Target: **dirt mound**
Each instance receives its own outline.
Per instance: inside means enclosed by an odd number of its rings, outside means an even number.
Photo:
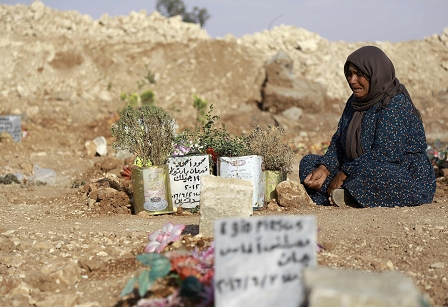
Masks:
[[[0,5],[0,70],[1,114],[19,113],[37,117],[58,118],[72,124],[89,122],[115,111],[125,104],[119,99],[121,93],[141,92],[150,89],[156,93],[156,103],[171,112],[181,127],[190,125],[194,112],[192,105],[192,95],[197,95],[215,105],[216,113],[221,116],[238,109],[244,102],[261,100],[260,88],[265,79],[264,64],[279,51],[285,52],[294,62],[294,73],[324,86],[327,96],[337,102],[334,107],[322,111],[338,116],[342,105],[350,93],[343,76],[342,67],[347,55],[360,46],[370,44],[379,46],[390,56],[396,67],[397,75],[407,87],[421,110],[431,138],[446,137],[448,121],[446,112],[440,112],[447,102],[448,57],[448,27],[439,35],[422,40],[396,43],[384,42],[362,42],[356,43],[330,42],[316,34],[303,29],[284,25],[252,35],[246,35],[237,39],[229,35],[222,39],[211,39],[208,34],[197,25],[182,22],[179,17],[165,18],[155,11],[149,15],[144,11],[132,12],[127,16],[110,17],[106,14],[97,20],[74,11],[58,11],[44,6],[43,2],[35,1],[30,6],[18,5],[14,6]],[[156,84],[147,83],[144,77],[149,72],[154,73]],[[435,125],[429,121],[435,115],[438,121]]]

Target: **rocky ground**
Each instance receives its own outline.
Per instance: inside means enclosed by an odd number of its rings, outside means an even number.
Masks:
[[[366,43],[333,43],[303,29],[280,27],[251,36],[211,40],[205,31],[174,18],[166,19],[156,14],[141,12],[118,18],[103,17],[96,21],[75,12],[55,12],[37,1],[28,7],[0,5],[0,115],[16,114],[22,116],[22,127],[26,135],[19,144],[4,135],[0,139],[0,177],[14,172],[31,179],[35,165],[56,171],[56,182],[45,185],[1,182],[0,190],[0,306],[133,306],[135,296],[120,298],[119,294],[139,265],[134,256],[142,252],[149,234],[169,221],[188,225],[182,242],[187,248],[198,244],[199,214],[187,211],[158,216],[133,215],[129,213],[129,184],[119,176],[125,161],[116,157],[110,132],[115,112],[126,104],[118,98],[122,92],[132,93],[152,89],[156,95],[156,104],[163,107],[175,117],[180,128],[191,126],[195,117],[191,95],[197,94],[215,105],[215,110],[231,133],[246,133],[252,124],[281,124],[288,127],[288,140],[295,151],[294,171],[288,178],[297,179],[297,163],[304,154],[320,151],[335,129],[347,95],[341,68],[345,58],[353,49]],[[288,210],[279,208],[256,211],[254,215],[293,214],[314,214],[318,219],[319,241],[323,248],[318,255],[319,265],[373,271],[396,270],[409,276],[435,307],[448,306],[448,178],[445,172],[437,180],[437,192],[433,203],[414,208],[366,209],[323,207],[314,206]],[[448,35],[446,31],[424,40],[399,43],[377,42],[393,59],[401,81],[406,84],[423,116],[429,143],[448,140],[447,86],[448,70],[447,57]],[[299,120],[292,121],[282,115],[260,111],[261,86],[264,81],[264,63],[281,49],[294,60],[294,74],[322,84],[326,88],[323,110],[303,113]],[[103,156],[89,155],[84,143],[102,135],[108,142],[108,153]],[[96,189],[119,185],[122,189],[108,194],[90,193]],[[149,68],[155,74],[156,84],[143,83]]]

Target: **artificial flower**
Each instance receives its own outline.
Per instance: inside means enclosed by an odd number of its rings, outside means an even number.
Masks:
[[[181,254],[177,256],[170,256],[165,255],[170,259],[171,263],[172,269],[178,273],[181,280],[184,280],[186,277],[193,276],[199,279],[201,276],[200,260],[189,255],[183,255]]]
[[[212,159],[215,162],[213,163],[217,163],[217,155],[213,148],[207,148],[206,151],[207,154],[211,155]]]
[[[127,166],[129,165],[124,165],[122,171],[121,169],[120,173],[123,178],[127,180],[131,180],[131,175],[132,171],[131,167]]]
[[[169,243],[174,242],[180,240],[180,236],[186,225],[183,224],[173,225],[170,221],[163,226],[161,230],[156,231],[152,233],[148,236],[149,242],[146,246],[144,250],[147,253],[154,253],[152,252],[160,253]]]
[[[209,307],[214,306],[214,281],[212,277],[209,284],[205,284],[203,287],[201,294],[200,293],[201,300],[198,306],[199,307]]]
[[[150,298],[148,299],[144,298],[139,300],[137,304],[137,307],[177,307],[184,306],[184,305],[181,298],[179,294],[179,290],[176,290],[176,291],[169,295],[168,297],[164,298]]]
[[[174,151],[172,155],[175,156],[184,156],[188,154],[190,152],[191,148],[191,147],[186,146],[179,144],[175,144],[174,147]]]

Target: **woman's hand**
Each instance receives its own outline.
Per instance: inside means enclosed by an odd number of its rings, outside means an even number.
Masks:
[[[317,190],[321,188],[326,179],[330,173],[327,168],[323,165],[321,165],[309,174],[307,176],[304,180],[304,185],[308,188]]]
[[[327,194],[330,195],[332,191],[341,187],[347,177],[347,176],[343,171],[339,171],[334,178],[330,183],[327,190]]]

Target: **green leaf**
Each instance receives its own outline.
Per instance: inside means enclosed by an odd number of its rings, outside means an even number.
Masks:
[[[145,265],[153,267],[154,265],[158,265],[157,264],[160,259],[164,259],[168,261],[169,263],[169,260],[164,256],[160,254],[156,253],[144,253],[146,254],[141,254],[136,256],[137,260],[138,260]]]
[[[133,291],[135,283],[137,282],[137,278],[135,277],[133,277],[133,278],[129,280],[125,287],[120,294],[120,296],[125,296],[129,294]]]
[[[161,258],[160,258],[153,261],[151,267],[151,276],[155,278],[164,277],[171,271],[171,264],[170,260],[165,257]]]
[[[151,282],[150,273],[150,271],[145,271],[141,273],[138,278],[139,288],[139,293],[140,297],[144,297],[149,287],[154,281]]]

